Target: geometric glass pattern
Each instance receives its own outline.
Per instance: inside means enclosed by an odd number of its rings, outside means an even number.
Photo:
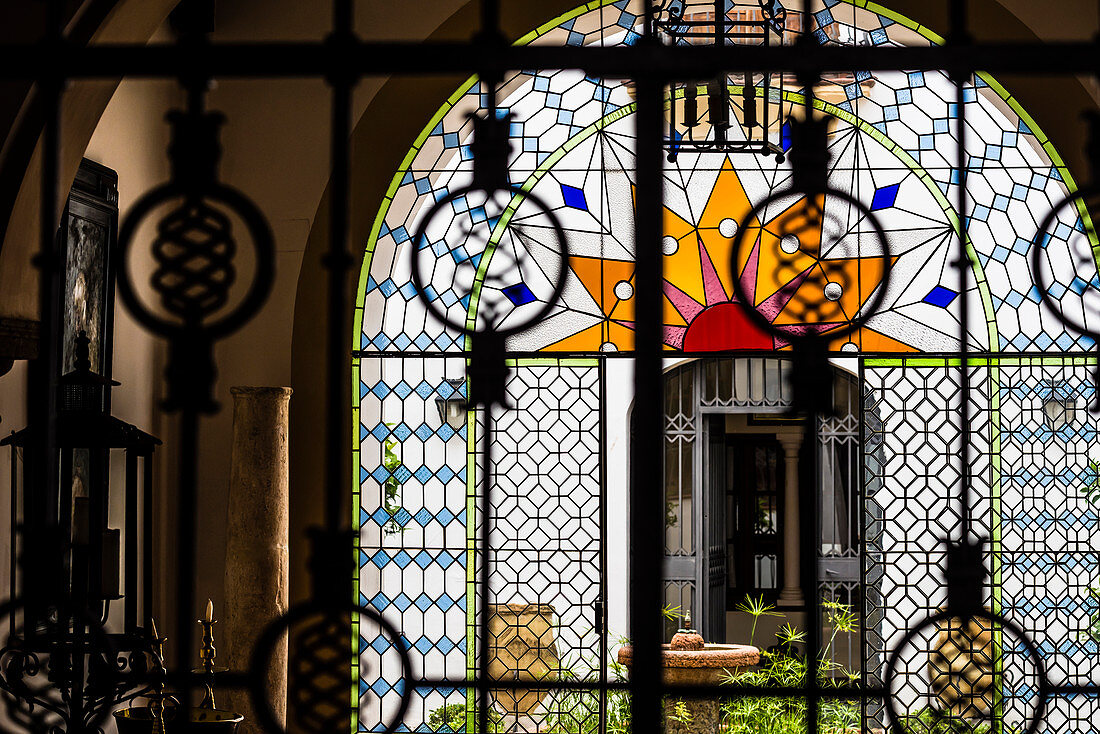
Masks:
[[[969,288],[970,348],[994,352],[1085,352],[1093,341],[1067,330],[1041,302],[1027,254],[1037,218],[1075,186],[1060,157],[1034,121],[993,77],[980,73],[965,89],[969,211],[959,213],[955,165],[959,119],[954,84],[944,72],[861,72],[824,80],[816,105],[831,116],[829,184],[861,202],[879,218],[890,246],[892,278],[884,291],[883,256],[863,214],[839,197],[822,199],[823,223],[805,227],[795,198],[775,200],[747,222],[748,211],[791,183],[791,166],[770,156],[680,152],[664,169],[664,343],[669,352],[702,353],[719,349],[785,350],[788,343],[757,330],[734,304],[734,277],[757,310],[778,327],[840,332],[875,297],[882,306],[858,331],[829,340],[829,349],[862,355],[862,432],[843,420],[829,429],[837,447],[862,440],[864,669],[870,685],[879,684],[885,654],[914,619],[943,605],[942,538],[958,534],[959,364],[940,359],[891,355],[958,351],[960,322],[954,227],[962,220],[974,262]],[[500,114],[511,114],[509,181],[547,203],[563,226],[572,254],[561,299],[541,323],[508,339],[508,349],[562,358],[519,361],[506,384],[513,408],[499,413],[494,437],[492,599],[498,624],[533,630],[509,604],[534,609],[546,620],[559,662],[547,672],[593,676],[604,666],[605,642],[592,623],[593,603],[603,598],[604,358],[633,349],[635,103],[631,84],[569,70],[510,73],[501,84]],[[355,314],[355,516],[360,535],[359,598],[398,624],[418,673],[459,678],[474,673],[476,496],[480,416],[455,429],[440,421],[437,402],[465,392],[467,339],[429,315],[410,279],[411,238],[431,205],[472,180],[471,113],[484,113],[486,100],[475,78],[458,88],[425,126],[388,188],[366,244]],[[1081,417],[1090,398],[1085,358],[971,360],[974,528],[992,539],[986,551],[993,578],[986,604],[1023,623],[1047,657],[1053,683],[1084,681],[1098,650],[1080,635],[1098,609],[1087,591],[1098,575],[1097,509],[1080,497],[1098,435]],[[459,323],[477,320],[482,302],[460,286],[460,272],[485,269],[500,252],[521,264],[521,278],[483,283],[480,291],[505,327],[550,300],[553,233],[545,214],[518,193],[498,220],[476,202],[456,197],[420,252],[430,286],[421,294]],[[944,43],[934,32],[872,3],[831,0],[814,18],[821,43],[891,46]],[[638,38],[642,0],[596,0],[540,27],[517,44],[629,46]],[[788,405],[784,380],[746,377],[787,370],[785,361],[753,358],[698,366],[699,407],[742,407],[738,385],[757,385],[752,405]],[[398,701],[393,656],[378,639],[360,639],[358,730],[375,732]],[[404,727],[420,731],[451,731],[438,712],[472,703],[463,691],[416,691]],[[1049,701],[1050,730],[1100,731],[1096,699],[1060,696]],[[1053,266],[1051,296],[1069,312],[1080,312],[1082,290],[1100,277],[1079,264],[1076,275]],[[681,449],[676,489],[690,482],[695,415],[677,415],[665,445]],[[590,703],[546,698],[548,730],[583,731]],[[1085,227],[1070,207],[1050,227],[1053,262]],[[1054,428],[1043,421],[1043,403],[1076,399],[1078,422]],[[924,687],[924,663],[913,660],[900,683],[899,702],[910,704]],[[668,586],[669,601],[687,608],[698,591],[686,576]],[[762,102],[784,114],[803,99],[790,91]],[[1020,688],[1003,699],[1007,718],[1034,693]],[[789,129],[779,125],[765,132],[772,143],[790,149]],[[882,701],[871,701],[868,729],[883,725]],[[492,230],[486,242],[467,236],[478,223]],[[731,244],[738,233],[745,239],[735,263]],[[731,84],[736,107],[745,90]],[[1005,672],[1018,662],[1007,650]]]
[[[600,368],[595,359],[516,365],[507,383],[509,409],[496,409],[492,445],[492,515],[490,583],[490,625],[495,637],[490,644],[490,669],[512,670],[518,660],[536,676],[543,673],[555,679],[599,680],[604,639],[596,623],[597,601],[603,598],[602,559],[603,554],[601,453]],[[526,710],[540,695],[509,699],[502,695],[495,700],[507,726],[519,713],[516,731],[533,731],[531,720],[542,730],[595,734],[600,699],[599,692],[567,693],[558,691],[544,696],[535,709]],[[512,640],[506,646],[500,637]]]
[[[466,472],[467,426],[455,430],[440,421],[436,400],[452,397],[456,388],[445,379],[462,376],[465,366],[462,358],[400,358],[369,356],[357,360],[353,369],[358,387],[355,511],[359,536],[358,602],[371,605],[400,629],[416,671],[426,676],[463,678],[467,668],[467,476]],[[399,702],[400,692],[391,685],[401,678],[400,660],[370,645],[384,639],[361,640],[359,731],[381,731]],[[407,721],[425,721],[429,713],[446,705],[464,705],[466,692],[415,690]],[[464,396],[465,384],[456,389]]]
[[[1054,147],[1012,96],[991,77],[980,74],[965,91],[970,212],[955,212],[957,182],[953,177],[958,123],[954,85],[944,72],[865,72],[825,80],[816,104],[834,118],[829,133],[830,185],[850,194],[878,215],[895,258],[881,310],[859,332],[832,342],[831,348],[868,353],[957,350],[958,313],[946,309],[937,286],[956,291],[958,278],[950,263],[955,222],[963,218],[974,257],[971,300],[972,344],[991,351],[1086,350],[1092,340],[1066,331],[1039,300],[1027,255],[1037,217],[1074,186]],[[682,153],[665,167],[665,344],[672,351],[703,351],[723,347],[783,349],[746,324],[732,302],[731,240],[738,225],[750,227],[736,269],[757,309],[782,324],[805,316],[803,304],[820,298],[829,282],[837,282],[814,329],[841,328],[875,292],[882,280],[882,261],[864,216],[841,200],[825,199],[826,230],[813,231],[781,273],[769,273],[766,266],[784,260],[779,230],[794,200],[778,201],[755,222],[739,222],[749,208],[790,183],[790,163],[752,154]],[[633,269],[634,101],[629,83],[565,71],[516,72],[504,80],[501,113],[512,114],[510,181],[545,200],[563,224],[574,257],[561,306],[543,323],[511,340],[514,350],[572,352],[629,351],[633,344]],[[480,86],[473,79],[456,91],[426,126],[388,191],[369,239],[360,286],[359,348],[366,351],[463,351],[465,340],[430,318],[413,295],[406,250],[424,212],[444,194],[471,181],[470,112],[484,109]],[[487,244],[463,239],[462,232],[486,217],[484,209],[458,198],[450,205],[457,224],[429,244],[437,259],[430,296],[460,322],[477,312],[478,302],[448,283],[456,269],[494,257],[497,242],[520,241],[534,265],[526,281],[485,288],[524,287],[502,303],[518,310],[550,297],[550,282],[536,270],[553,240],[545,217],[524,197],[516,196],[510,218]],[[818,37],[825,43],[888,46],[943,43],[934,33],[896,14],[835,1],[815,17]],[[516,43],[615,46],[634,42],[642,2],[606,1],[579,8],[529,34]],[[1095,272],[1062,273],[1057,266],[1052,294],[1067,310],[1079,311],[1082,283],[1099,282]],[[1065,249],[1071,233],[1084,227],[1069,207],[1052,226],[1052,247]],[[803,98],[789,92],[768,102],[784,112]],[[781,143],[781,128],[766,131],[774,144]],[[741,89],[733,85],[730,97],[741,100]]]
[[[992,574],[986,604],[1020,624],[1035,641],[1053,685],[1088,682],[1099,649],[1088,631],[1098,603],[1089,588],[1096,585],[1100,552],[1097,506],[1084,493],[1097,474],[1090,462],[1100,451],[1100,436],[1084,408],[1094,397],[1091,375],[1094,358],[1049,358],[971,360],[971,416],[975,531],[987,537],[986,562]],[[865,531],[868,552],[864,570],[871,587],[867,592],[864,666],[874,684],[888,652],[915,619],[939,609],[944,602],[942,538],[958,536],[960,517],[957,505],[959,426],[957,396],[960,368],[943,360],[866,360],[865,365]],[[1044,720],[1050,731],[1100,731],[1100,706],[1094,697],[1051,697]],[[905,669],[898,699],[909,704],[927,689],[923,664],[929,648],[925,645]],[[1019,685],[1001,692],[1006,720],[1023,721],[1037,693],[1033,686]],[[1046,422],[1043,405],[1052,396],[1077,406],[1076,417],[1055,430]],[[1001,665],[1007,679],[1026,664],[1021,649],[1006,648]],[[880,701],[869,706],[871,720],[882,721]]]

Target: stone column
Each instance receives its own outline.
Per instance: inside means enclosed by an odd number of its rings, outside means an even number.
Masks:
[[[288,537],[289,533],[289,484],[288,427],[290,387],[231,387],[234,400],[232,453],[227,516],[225,587],[225,609],[215,615],[224,620],[215,630],[217,642],[227,650],[227,657],[216,662],[233,670],[246,670],[255,641],[266,626],[287,610],[289,581]],[[266,676],[267,695],[277,719],[285,723],[287,696],[287,643],[285,639],[275,647]],[[260,734],[261,730],[245,690],[221,692],[217,701],[219,709],[230,709],[246,716],[238,734]]]
[[[778,598],[778,604],[782,607],[799,607],[805,604],[800,584],[800,524],[798,455],[802,441],[801,433],[781,433],[776,436],[783,447],[785,472],[784,480],[783,547],[784,565],[783,563],[784,577],[783,587]]]

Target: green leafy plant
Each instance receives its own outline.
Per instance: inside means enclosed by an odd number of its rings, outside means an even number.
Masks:
[[[1088,463],[1088,476],[1092,478],[1080,489],[1080,493],[1084,495],[1086,499],[1095,505],[1100,506],[1100,463],[1090,460]]]
[[[1021,730],[1019,726],[1005,722],[1001,722],[996,727],[990,722],[971,722],[955,717],[947,716],[931,707],[927,707],[912,715],[900,717],[900,727],[905,734],[995,734],[1020,734]]]
[[[775,606],[765,602],[762,595],[754,599],[750,596],[746,596],[744,600],[736,605],[736,610],[741,612],[750,614],[753,618],[750,636],[749,645],[753,645],[758,621],[761,616],[783,616],[775,611]]]
[[[432,731],[447,734],[466,731],[468,718],[467,707],[463,702],[459,704],[449,704],[433,710],[429,714],[427,724]],[[499,734],[503,731],[502,718],[491,706],[488,715],[489,726],[488,730],[489,734]],[[478,710],[475,706],[472,710],[472,715],[475,726],[478,719]]]
[[[802,698],[745,697],[724,701],[721,706],[724,734],[802,734],[805,730],[806,705]],[[724,675],[722,681],[727,685],[795,688],[804,686],[808,673],[806,655],[797,651],[796,644],[805,642],[806,634],[786,623],[777,633],[778,645],[776,650],[761,652],[761,664],[755,669]],[[833,629],[828,642],[817,660],[819,685],[829,688],[845,688],[858,681],[858,673],[849,671],[831,659],[829,653],[837,634],[854,630],[856,616],[849,606],[833,601],[824,604],[826,624]],[[838,734],[860,727],[859,703],[854,700],[827,698],[822,700],[819,707],[817,731],[826,734]],[[774,607],[763,602],[762,598],[748,598],[737,608],[753,616],[751,645],[759,618],[763,616],[775,616]]]
[[[666,703],[666,716],[670,719],[689,727],[693,722],[693,717],[685,702],[680,699],[669,699]]]
[[[391,474],[383,483],[383,505],[390,518],[383,526],[383,535],[390,536],[402,532],[403,528],[396,515],[403,510],[400,500],[400,493],[401,483],[394,475],[401,466],[401,459],[394,450],[399,445],[397,441],[387,438],[383,443],[383,467]],[[386,426],[393,426],[388,422]]]

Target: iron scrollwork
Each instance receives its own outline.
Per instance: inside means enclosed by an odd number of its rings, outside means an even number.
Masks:
[[[106,721],[113,707],[126,699],[125,693],[146,680],[144,668],[129,666],[125,658],[120,658],[112,635],[108,634],[98,616],[61,605],[35,630],[18,629],[9,636],[0,652],[0,688],[7,718],[32,734],[59,734],[63,732],[95,730]],[[0,618],[10,617],[24,608],[23,602],[17,599],[0,605]]]

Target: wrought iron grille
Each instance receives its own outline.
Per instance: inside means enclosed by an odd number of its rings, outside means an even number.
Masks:
[[[499,27],[499,2],[481,0],[481,30],[470,43],[377,43],[354,36],[351,0],[334,0],[332,33],[324,43],[210,45],[200,24],[187,23],[169,46],[77,46],[63,33],[64,2],[49,0],[51,32],[41,45],[0,45],[0,78],[36,83],[43,111],[40,357],[34,366],[28,404],[39,446],[27,456],[36,492],[49,496],[58,470],[56,303],[59,128],[67,80],[142,76],[180,79],[189,100],[173,118],[172,179],[135,204],[120,233],[123,255],[131,253],[140,221],[170,204],[152,247],[158,308],[141,303],[128,268],[119,272],[119,294],[141,325],[169,340],[166,409],[180,414],[175,661],[161,661],[156,630],[144,630],[157,670],[134,678],[140,685],[172,684],[186,703],[202,682],[190,672],[195,591],[197,439],[203,415],[213,412],[214,345],[253,318],[272,285],[272,238],[265,217],[245,195],[218,182],[218,116],[203,105],[211,78],[320,76],[332,87],[332,162],[326,364],[324,526],[313,535],[313,596],[265,631],[248,668],[223,675],[222,684],[252,690],[265,730],[279,732],[261,685],[273,644],[290,628],[298,727],[311,732],[432,728],[428,711],[461,704],[461,720],[435,726],[484,732],[535,726],[520,709],[532,691],[550,691],[540,724],[555,731],[604,730],[611,697],[628,704],[630,727],[641,734],[661,728],[666,697],[800,701],[807,731],[837,702],[858,703],[860,727],[903,730],[914,722],[898,713],[938,698],[941,718],[988,719],[994,730],[1094,730],[1097,686],[1085,671],[1096,644],[1073,639],[1094,627],[1095,604],[1060,594],[1089,584],[1095,565],[1092,499],[1073,488],[1096,483],[1091,424],[1051,417],[1046,402],[1096,401],[1094,357],[1006,354],[1009,345],[984,336],[971,308],[978,297],[967,230],[984,216],[968,199],[967,110],[976,93],[972,73],[1094,74],[1096,44],[974,44],[969,40],[966,2],[949,2],[951,24],[944,44],[910,48],[829,43],[827,8],[803,7],[795,45],[661,45],[657,35],[659,6],[644,2],[635,16],[619,5],[631,42],[611,49],[572,44],[509,46]],[[747,405],[803,415],[799,462],[800,590],[805,599],[807,671],[800,684],[679,685],[662,679],[663,608],[673,588],[681,604],[711,577],[667,574],[666,479],[671,463],[698,466],[700,422],[663,404],[668,339],[663,317],[665,90],[732,70],[749,80],[792,77],[802,89],[777,101],[808,108],[785,122],[774,141],[791,161],[791,174],[728,229],[731,302],[760,352],[717,347],[705,369],[685,369],[699,410]],[[558,315],[572,254],[555,209],[509,174],[505,76],[513,69],[572,70],[599,79],[629,79],[634,118],[633,350],[614,356],[528,354],[523,341]],[[815,86],[832,73],[852,73],[855,97],[866,70],[949,73],[956,92],[944,124],[956,126],[959,145],[940,197],[958,212],[943,243],[954,248],[959,287],[939,296],[963,315],[939,343],[956,346],[918,359],[882,357],[862,331],[890,291],[891,245],[867,196],[831,187],[828,175],[829,120],[812,113]],[[402,235],[407,283],[374,283],[428,309],[398,354],[356,350],[350,372],[345,344],[354,310],[347,296],[351,92],[364,76],[476,73],[480,104],[471,142],[459,146],[475,167]],[[1,685],[11,712],[37,695],[26,681],[46,677],[63,702],[19,717],[27,732],[81,731],[100,723],[117,688],[118,662],[102,622],[48,582],[64,570],[60,555],[41,542],[24,557],[19,596],[0,607],[12,617]],[[829,278],[816,298],[795,298],[799,319],[784,323],[757,303],[736,271],[768,206],[796,202],[799,221],[779,221],[778,245],[828,216],[826,196],[860,213],[854,246],[880,278],[849,311]],[[628,681],[607,675],[604,413],[606,363],[631,359],[634,433],[629,447],[633,490],[616,513],[629,516],[629,616],[634,660]],[[1013,245],[1033,254],[1035,281],[1003,298],[1037,296],[1067,328],[1062,351],[1097,338],[1087,307],[1073,312],[1063,296],[1096,288],[1095,261],[1074,262],[1068,239],[1048,216],[1032,239]],[[859,558],[862,672],[845,686],[823,677],[821,543],[828,558]],[[862,474],[862,516],[847,508],[823,529],[819,480],[828,471],[832,487]],[[531,631],[555,659],[525,661],[524,676],[503,676],[497,666],[510,631]],[[850,345],[863,351],[858,383],[847,387],[846,412],[837,415],[829,360]],[[461,208],[480,214],[461,235],[482,237],[476,260],[435,248]],[[226,210],[247,230],[257,263],[242,300],[231,300],[239,248]],[[350,424],[359,429],[354,538],[346,499],[348,460],[341,450]],[[471,272],[455,300],[436,287],[444,255]],[[438,424],[431,412],[457,394],[471,408],[464,425]],[[37,508],[25,519],[28,537],[59,537],[55,518]],[[511,267],[543,271],[542,298],[505,279]],[[699,554],[700,519],[688,530],[681,515],[675,555]],[[952,669],[940,640],[966,640],[968,673]],[[13,629],[23,609],[49,610],[47,626]],[[1080,229],[1095,244],[1088,207],[1074,196]],[[957,677],[975,672],[993,677],[960,692]],[[361,390],[352,425],[348,384]],[[1047,347],[1022,334],[1017,349]],[[843,105],[819,104],[836,119]]]

